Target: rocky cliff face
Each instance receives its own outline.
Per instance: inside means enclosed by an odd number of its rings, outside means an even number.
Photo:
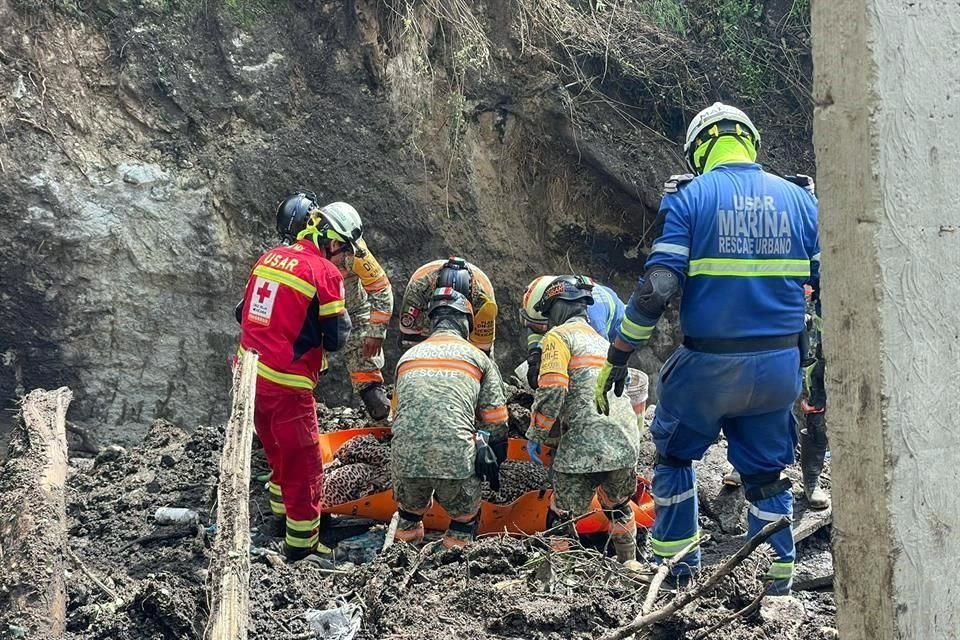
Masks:
[[[0,266],[4,275],[0,302],[0,400],[8,410],[22,389],[67,384],[76,390],[71,419],[95,428],[105,440],[134,440],[156,416],[188,426],[224,419],[236,330],[231,314],[253,259],[273,241],[272,216],[276,201],[292,188],[310,188],[324,200],[345,200],[355,205],[368,224],[368,242],[389,273],[399,296],[412,270],[430,259],[456,253],[483,267],[494,281],[501,306],[497,351],[502,369],[512,368],[523,355],[514,307],[529,279],[543,272],[585,272],[614,285],[626,298],[651,242],[660,182],[682,168],[677,146],[685,117],[710,100],[732,95],[719,66],[702,64],[701,51],[666,32],[647,14],[623,7],[610,13],[564,1],[464,3],[458,0],[244,1],[145,0],[133,9],[116,0],[0,0]],[[805,140],[770,134],[768,157],[785,170],[812,166]],[[642,356],[644,368],[653,373],[675,338],[669,329]],[[757,117],[769,132],[788,108],[771,103]],[[320,393],[333,401],[346,398],[336,368]]]

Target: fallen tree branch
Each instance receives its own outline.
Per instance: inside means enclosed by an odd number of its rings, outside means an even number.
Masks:
[[[386,533],[384,543],[380,552],[384,552],[387,550],[393,545],[396,532],[399,522],[399,510],[393,514],[393,515]]]
[[[736,619],[750,614],[759,609],[761,602],[766,595],[766,590],[761,590],[754,600],[745,607],[731,614],[696,636],[691,640],[704,640],[709,637],[715,632]]]
[[[232,393],[232,409],[220,458],[219,481],[217,491],[217,529],[210,566],[209,594],[210,614],[204,637],[208,640],[244,640],[248,637],[249,619],[250,534],[249,505],[250,466],[258,360],[258,353],[248,350],[243,355],[234,373]]]
[[[114,602],[119,601],[120,597],[88,569],[85,565],[73,551],[74,550],[67,548],[68,554],[83,574],[89,578],[93,582]]]
[[[641,610],[642,615],[648,615],[652,609],[662,584],[666,577],[676,565],[688,554],[695,548],[707,541],[709,538],[709,534],[690,543],[678,553],[661,565],[651,582]]]
[[[401,583],[399,589],[401,593],[406,590],[410,582],[423,563],[425,559],[429,556],[432,551],[441,541],[438,540],[427,544],[422,548],[417,557],[410,570]]]
[[[629,624],[601,637],[601,640],[623,640],[642,629],[671,616],[716,586],[719,582],[748,557],[762,544],[773,535],[779,531],[790,526],[791,520],[785,516],[767,525],[751,538],[732,556],[727,560],[706,580],[691,590],[680,594],[663,607],[646,615],[641,614]]]
[[[160,541],[173,540],[189,537],[195,535],[198,529],[197,525],[193,525],[183,529],[172,529],[153,533],[145,535],[130,541],[120,548],[120,552],[125,551],[136,545],[143,545],[144,543]]]
[[[73,394],[67,387],[53,391],[33,390],[23,399],[18,427],[13,431],[6,460],[0,468],[0,474],[5,481],[0,489],[0,593],[4,602],[0,609],[0,628],[21,627],[29,638],[59,638],[64,636],[67,602],[64,566],[67,544],[65,486],[67,471],[66,414]]]

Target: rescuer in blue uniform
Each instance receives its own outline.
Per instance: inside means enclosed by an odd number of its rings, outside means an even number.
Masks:
[[[598,410],[607,411],[606,390],[623,391],[629,354],[647,341],[670,299],[682,291],[680,318],[684,342],[661,368],[658,405],[651,431],[658,452],[653,482],[657,518],[649,540],[658,562],[669,559],[699,538],[697,493],[691,461],[701,458],[723,429],[728,441],[728,458],[741,475],[749,507],[748,534],[753,536],[767,523],[793,514],[791,483],[780,475],[793,460],[797,436],[791,409],[801,390],[800,338],[805,325],[804,283],[819,284],[819,251],[816,201],[800,187],[765,171],[755,162],[760,143],[759,132],[743,111],[718,102],[697,115],[688,128],[683,152],[696,176],[663,198],[659,212],[665,217],[662,235],[656,240],[599,378],[595,398]],[[789,594],[796,556],[790,527],[770,538],[776,557],[768,573],[770,594]],[[700,566],[700,552],[697,546],[672,571],[677,582]]]

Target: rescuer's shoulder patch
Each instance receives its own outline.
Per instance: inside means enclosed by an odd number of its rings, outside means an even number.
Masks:
[[[663,189],[663,195],[669,195],[677,192],[686,184],[694,180],[696,176],[692,174],[676,174],[671,176],[664,182]]]

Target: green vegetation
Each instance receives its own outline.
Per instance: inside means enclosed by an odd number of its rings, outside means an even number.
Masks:
[[[680,36],[686,35],[688,27],[689,13],[682,0],[640,0],[638,8],[641,13],[652,19],[659,28]]]

